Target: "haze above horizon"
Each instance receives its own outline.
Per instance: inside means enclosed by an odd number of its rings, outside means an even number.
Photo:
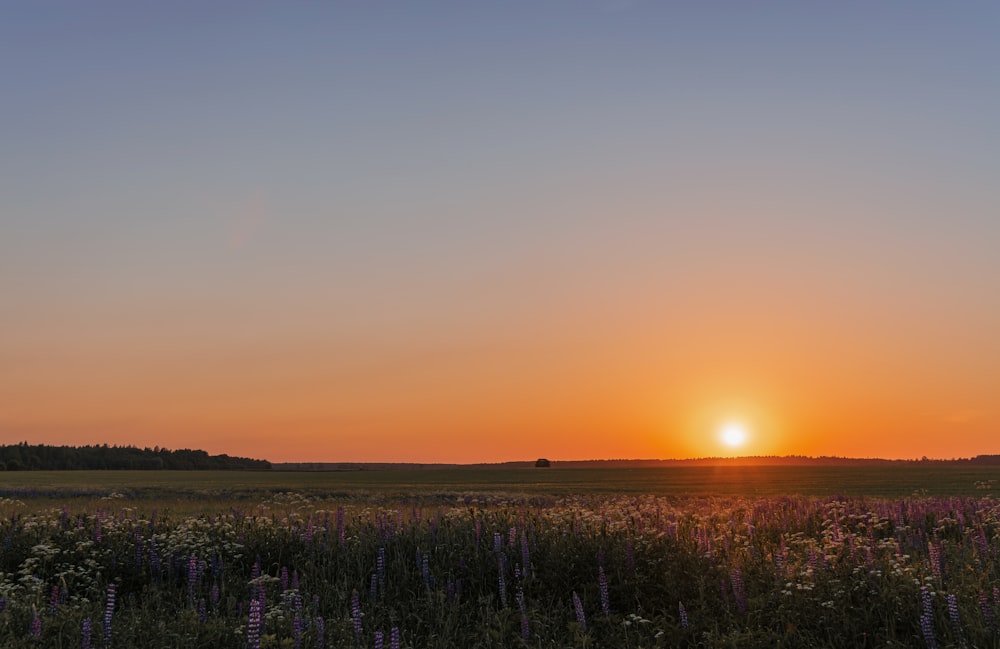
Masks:
[[[286,462],[333,457],[345,462],[499,462],[541,457],[671,457],[796,455],[969,457],[1000,452],[1000,184],[999,5],[771,3],[679,6],[639,1],[371,4],[363,3],[14,3],[0,8],[0,125],[0,443],[171,445]]]

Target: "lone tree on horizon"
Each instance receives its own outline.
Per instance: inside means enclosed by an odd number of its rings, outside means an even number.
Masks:
[[[536,461],[535,466],[537,468],[548,468],[551,466],[551,462],[545,458],[540,458]]]

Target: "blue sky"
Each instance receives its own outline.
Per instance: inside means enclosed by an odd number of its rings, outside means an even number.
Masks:
[[[1000,422],[987,395],[996,394],[1000,213],[996,178],[1000,177],[999,9],[991,3],[669,3],[609,2],[467,3],[8,3],[0,7],[0,121],[2,125],[0,262],[2,384],[12,402],[0,433],[35,440],[89,439],[99,429],[117,440],[143,444],[138,428],[191,437],[208,429],[225,448],[247,422],[178,403],[265,401],[266,395],[317,392],[298,407],[281,398],[262,414],[261,440],[277,429],[356,430],[398,442],[443,430],[457,457],[482,461],[510,451],[479,446],[477,434],[502,430],[558,444],[575,429],[601,441],[618,428],[632,430],[627,455],[706,454],[687,412],[722,411],[712,403],[753,402],[775,429],[770,448],[786,448],[796,429],[824,430],[801,447],[837,452],[833,430],[914,431],[932,455],[944,413],[975,413],[978,428],[954,429],[978,449]],[[861,381],[839,401],[791,398],[803,376],[789,358],[813,355],[843,385]],[[174,405],[140,397],[126,422],[110,414],[136,381]],[[56,416],[42,404],[85,392],[94,412]],[[922,380],[873,397],[866,380],[912,373]],[[532,409],[485,426],[481,421],[537,397],[560,416]],[[376,406],[387,393],[414,395],[390,415]],[[337,389],[371,375],[369,388],[338,402]],[[251,387],[227,378],[234,365],[262,377]],[[626,398],[595,377],[614,375],[635,396]],[[476,406],[456,419],[448,415],[458,394]],[[450,369],[440,389],[425,368],[440,362]],[[598,441],[585,456],[613,452]],[[761,349],[777,360],[771,377]],[[88,369],[108,378],[87,385]],[[679,385],[706,385],[689,396]],[[941,400],[923,413],[930,393]]]

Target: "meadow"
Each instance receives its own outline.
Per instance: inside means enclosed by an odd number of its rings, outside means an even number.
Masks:
[[[997,468],[906,465],[889,467],[698,467],[587,469],[533,469],[467,468],[307,473],[277,472],[0,472],[0,647],[269,647],[310,648],[365,647],[1000,647],[1000,504]]]

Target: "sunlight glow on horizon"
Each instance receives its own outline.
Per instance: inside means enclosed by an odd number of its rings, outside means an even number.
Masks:
[[[998,3],[955,8],[938,3],[849,6],[806,2],[772,6],[613,2],[399,4],[317,3],[292,10],[278,3],[57,3],[8,3],[0,21],[0,58],[13,62],[0,112],[5,134],[0,165],[0,438],[8,443],[109,444],[190,448],[277,461],[489,462],[538,458],[700,458],[719,454],[964,457],[1000,452],[1000,254],[1000,159]],[[726,421],[742,422],[744,434],[718,437]]]

